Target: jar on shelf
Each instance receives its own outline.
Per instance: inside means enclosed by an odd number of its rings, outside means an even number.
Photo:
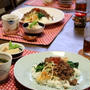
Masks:
[[[85,28],[86,22],[86,13],[78,12],[76,12],[74,18],[73,17],[74,23],[74,27],[77,28]]]

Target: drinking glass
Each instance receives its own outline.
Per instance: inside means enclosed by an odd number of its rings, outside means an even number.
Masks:
[[[90,56],[90,22],[87,22],[86,27],[84,31],[84,38],[83,51],[85,55]]]
[[[76,0],[76,6],[75,10],[78,11],[86,11],[87,9],[87,0]]]

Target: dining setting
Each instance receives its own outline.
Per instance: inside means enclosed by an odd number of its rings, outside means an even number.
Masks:
[[[0,90],[90,90],[90,75],[89,71],[90,67],[90,9],[89,0],[26,0],[23,2],[10,12],[2,15],[1,17],[0,24]]]

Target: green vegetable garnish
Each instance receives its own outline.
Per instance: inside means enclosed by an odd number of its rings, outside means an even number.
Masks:
[[[69,64],[71,68],[78,68],[79,64],[79,62],[75,62],[75,63],[71,61],[66,62]]]
[[[45,17],[45,15],[41,13],[38,13],[38,18],[41,19],[43,17]]]
[[[31,28],[39,22],[37,21],[33,21],[30,25],[29,27]]]
[[[35,67],[36,72],[42,71],[45,65],[45,63],[41,62],[43,63],[38,64],[36,68]]]
[[[21,47],[17,44],[12,44],[11,40],[9,43],[9,49],[14,49],[19,48]]]

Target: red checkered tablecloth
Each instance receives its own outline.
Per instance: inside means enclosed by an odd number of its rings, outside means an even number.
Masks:
[[[17,35],[11,37],[5,36],[3,36],[2,29],[2,27],[0,27],[0,39],[7,40],[9,40],[19,42],[31,44],[40,45],[49,45],[61,31],[65,25],[71,17],[72,15],[67,13],[66,15],[65,13],[65,17],[63,21],[55,24],[46,26],[44,32],[40,35],[38,36],[36,41],[32,42],[34,41],[29,41],[25,40],[21,37]],[[19,32],[18,34],[22,35],[24,32],[22,27],[20,25]]]
[[[10,69],[9,76],[9,78],[2,83],[0,83],[0,90],[27,90],[27,88],[26,88],[20,84],[15,80],[14,73],[14,64],[13,64]],[[32,51],[28,50],[25,49],[23,55],[24,56],[29,54],[36,53],[36,51]]]
[[[61,6],[58,0],[54,0],[54,2],[50,4],[47,5],[43,3],[43,0],[29,0],[24,4],[26,5],[37,6],[50,7],[57,8],[63,10],[74,10],[75,8],[75,0],[74,0],[73,4],[69,7],[68,8],[64,7]]]

